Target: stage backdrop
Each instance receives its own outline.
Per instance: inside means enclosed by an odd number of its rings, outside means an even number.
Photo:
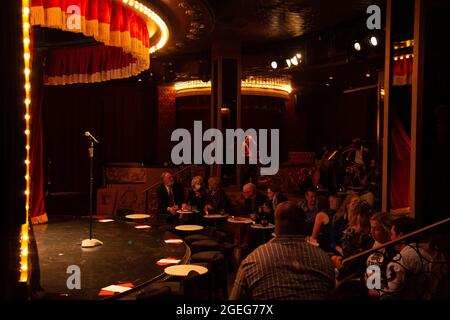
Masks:
[[[48,192],[76,192],[87,193],[89,189],[89,172],[88,141],[84,134],[87,130],[102,142],[95,148],[95,169],[96,187],[100,187],[102,180],[102,167],[105,163],[116,162],[131,162],[148,163],[152,162],[154,154],[156,122],[157,99],[155,90],[146,82],[126,83],[118,81],[102,85],[95,84],[89,85],[55,86],[45,86],[43,102],[44,157],[46,168],[47,186]]]

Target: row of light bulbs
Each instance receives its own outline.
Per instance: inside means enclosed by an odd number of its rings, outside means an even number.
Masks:
[[[161,37],[157,44],[150,48],[150,54],[164,47],[167,42],[169,38],[169,31],[167,26],[165,22],[161,18],[161,17],[152,10],[143,4],[137,1],[131,0],[122,0],[122,2],[139,11],[151,19],[157,24],[161,31]]]
[[[25,214],[26,212],[25,223],[21,226],[20,245],[20,275],[19,282],[28,282],[28,263],[29,223],[28,225],[29,217],[30,189],[31,182],[30,175],[30,149],[31,135],[30,124],[31,118],[30,114],[31,108],[31,83],[30,79],[31,75],[30,27],[30,0],[22,0],[22,17],[24,69],[24,80],[25,98],[24,102],[25,106],[25,113],[24,117],[25,121],[26,151],[26,155],[25,164],[26,168],[25,183],[26,187],[24,192],[25,196]]]
[[[286,67],[289,68],[293,66],[298,66],[302,61],[302,57],[301,53],[297,53],[291,58],[287,58],[284,60],[286,64]],[[275,60],[274,59],[271,63],[271,67],[272,69],[276,69],[281,66],[279,62]]]

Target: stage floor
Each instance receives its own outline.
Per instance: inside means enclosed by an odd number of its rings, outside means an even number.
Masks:
[[[36,240],[39,260],[40,276],[40,283],[46,294],[44,298],[67,299],[103,299],[108,297],[99,295],[101,289],[110,285],[115,285],[123,283],[131,283],[136,287],[142,286],[151,280],[164,277],[164,266],[159,266],[155,264],[160,259],[170,257],[178,259],[183,263],[189,258],[189,250],[185,244],[166,244],[164,240],[170,238],[178,238],[172,234],[152,228],[148,229],[136,229],[134,223],[117,220],[113,222],[93,222],[93,238],[101,240],[104,244],[98,247],[89,249],[81,248],[81,241],[89,237],[89,219],[85,218],[65,217],[50,217],[48,224],[32,226]],[[71,275],[66,271],[70,265],[80,266],[81,276],[81,289],[70,290],[67,285],[67,280]]]

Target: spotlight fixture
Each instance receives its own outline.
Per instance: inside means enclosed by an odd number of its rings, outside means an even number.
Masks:
[[[278,65],[277,60],[276,62],[275,60],[271,62],[271,65],[272,69],[277,69]]]
[[[289,68],[290,68],[292,64],[290,59],[286,59],[286,63],[288,67]]]
[[[359,52],[360,50],[361,52],[361,44],[357,41],[355,41],[354,44],[354,49]]]
[[[376,36],[371,36],[369,40],[369,44],[375,47],[376,46],[378,45],[378,40]]]
[[[332,74],[329,75],[329,80],[333,80],[334,78]]]
[[[367,71],[365,76],[368,78],[372,77],[371,76],[371,75],[370,71]]]
[[[302,57],[301,53],[296,53],[296,57],[299,61]]]
[[[297,58],[297,56],[295,56],[290,59],[292,65],[297,66],[298,66],[299,62]]]

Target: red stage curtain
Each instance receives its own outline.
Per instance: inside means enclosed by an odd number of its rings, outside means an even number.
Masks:
[[[394,61],[393,64],[393,85],[396,86],[407,85],[411,85],[412,83],[412,77],[413,59],[411,55],[407,58],[399,59]]]
[[[32,224],[37,224],[49,222],[46,212],[44,192],[43,163],[43,138],[42,115],[43,89],[43,70],[42,66],[43,56],[42,51],[32,51],[33,73],[32,72],[31,85],[31,138],[30,161],[31,190],[30,193],[30,209],[29,213]]]
[[[137,61],[131,54],[123,52],[121,48],[106,46],[86,46],[88,47],[62,48],[50,49],[48,52],[45,79],[45,84],[50,85],[59,85],[81,83],[91,83],[123,78],[129,77],[139,73],[140,68]]]
[[[391,138],[392,143],[390,167],[390,195],[391,209],[395,209],[406,208],[410,206],[410,193],[409,189],[410,185],[410,164],[411,142],[410,138],[406,132],[397,114],[393,113],[392,118],[392,133]]]
[[[96,40],[102,44],[101,46],[93,46],[90,51],[86,48],[67,48],[60,51],[55,50],[48,61],[53,67],[47,78],[46,84],[59,85],[64,84],[97,82],[133,76],[149,68],[150,64],[150,58],[149,54],[150,44],[149,34],[145,18],[129,7],[123,5],[121,0],[31,0],[31,24],[45,27],[54,28],[70,32],[81,33]],[[67,60],[76,60],[80,54],[86,54],[79,59],[93,63],[92,69],[81,62],[76,63],[80,65],[70,66]],[[79,15],[79,25],[73,23],[75,14]],[[74,11],[75,6],[79,8],[79,12]],[[51,58],[57,58],[57,61],[52,61]]]

